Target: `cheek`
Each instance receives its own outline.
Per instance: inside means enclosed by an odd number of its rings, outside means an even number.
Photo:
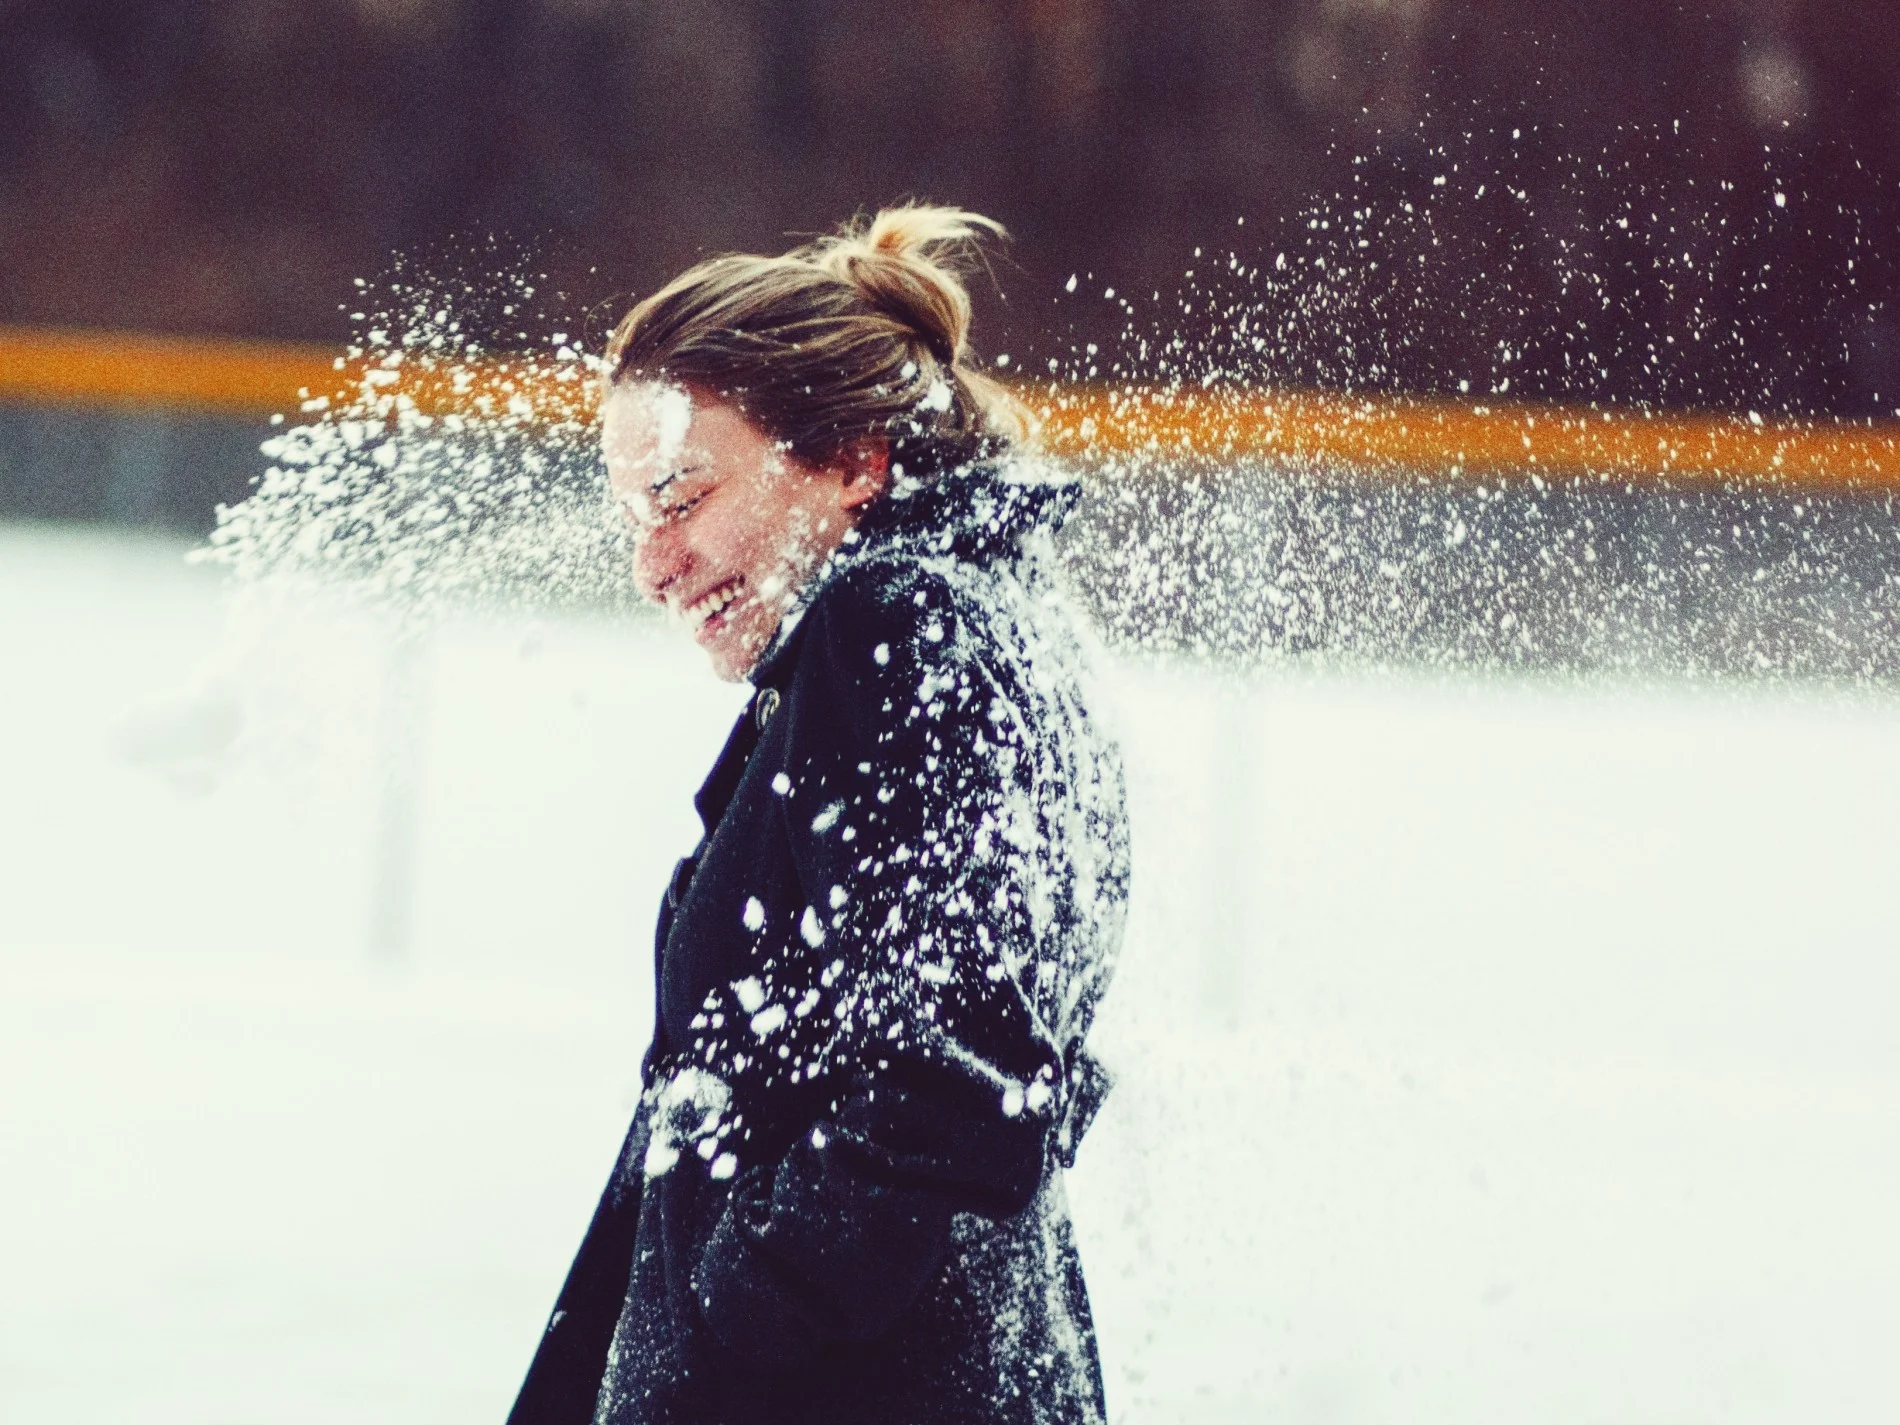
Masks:
[[[788,492],[781,523],[789,542],[801,547],[815,543],[825,543],[842,525],[841,513],[827,497],[826,488],[819,480],[801,481],[801,487]]]
[[[728,536],[733,550],[753,564],[764,566],[780,562],[789,551],[805,540],[809,527],[808,519],[784,489],[768,487],[753,494],[735,514]]]
[[[694,549],[702,558],[762,582],[806,564],[813,549],[832,545],[844,522],[838,510],[827,505],[822,488],[807,479],[768,476],[727,491],[728,496],[690,527]]]
[[[755,501],[749,497],[739,496],[729,501],[720,511],[717,519],[706,522],[697,532],[700,542],[707,552],[727,562],[745,566],[755,565],[768,554],[771,544],[769,522],[762,519]]]

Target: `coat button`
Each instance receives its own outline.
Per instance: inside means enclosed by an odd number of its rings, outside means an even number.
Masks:
[[[755,722],[758,729],[762,732],[776,712],[780,703],[780,695],[777,689],[768,686],[760,691],[755,698],[754,709]]]

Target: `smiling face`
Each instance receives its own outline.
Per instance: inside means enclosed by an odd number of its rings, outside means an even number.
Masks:
[[[881,447],[851,448],[824,465],[812,465],[784,451],[732,405],[666,382],[633,380],[615,386],[603,406],[603,450],[610,482],[633,541],[633,576],[642,594],[673,612],[708,654],[718,675],[733,682],[746,678],[770,644],[787,610],[818,566],[839,546],[863,506],[882,491],[889,456]]]

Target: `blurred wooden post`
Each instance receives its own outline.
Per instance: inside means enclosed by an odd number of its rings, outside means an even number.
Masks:
[[[385,671],[382,702],[376,730],[376,821],[373,829],[369,905],[369,946],[374,959],[393,961],[407,958],[412,948],[415,910],[419,823],[418,811],[427,684],[425,654],[420,633],[401,627],[390,642]]]
[[[1239,1028],[1245,1018],[1255,978],[1251,964],[1261,937],[1260,917],[1274,913],[1273,907],[1262,903],[1266,879],[1258,862],[1262,839],[1257,835],[1260,757],[1256,689],[1252,682],[1236,680],[1218,689],[1208,772],[1213,792],[1210,822],[1212,853],[1207,860],[1207,893],[1214,897],[1215,913],[1207,919],[1215,929],[1215,943],[1207,949],[1204,989],[1211,1017],[1224,1028]]]

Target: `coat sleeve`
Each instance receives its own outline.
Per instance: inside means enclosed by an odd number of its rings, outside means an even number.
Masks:
[[[1002,1218],[1025,1209],[1040,1184],[1061,1085],[1061,1054],[1034,1012],[1024,979],[1035,970],[1025,853],[1035,809],[1022,779],[1024,723],[996,676],[993,656],[957,617],[948,588],[927,576],[880,580],[859,571],[817,604],[786,709],[792,718],[782,805],[806,909],[801,933],[823,969],[830,1110],[807,1127],[780,1160],[743,1175],[701,1253],[695,1283],[701,1311],[716,1337],[755,1366],[794,1366],[830,1342],[877,1339],[918,1298],[946,1258],[956,1213]]]

